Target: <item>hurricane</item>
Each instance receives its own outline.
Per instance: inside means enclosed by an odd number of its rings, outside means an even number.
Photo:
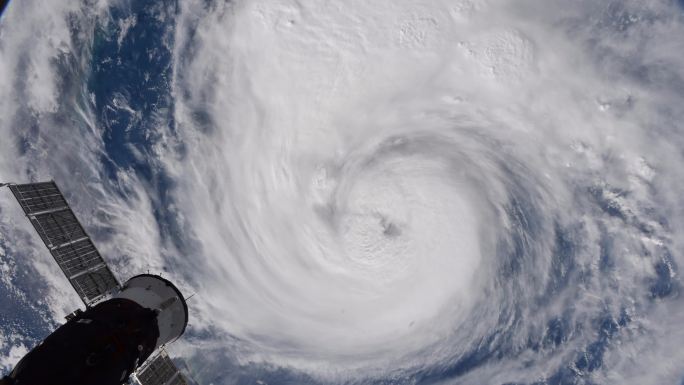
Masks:
[[[454,0],[304,1],[274,0],[230,1],[25,0],[10,2],[0,22],[0,182],[57,181],[117,276],[123,279],[145,270],[170,276],[189,294],[190,321],[185,337],[169,349],[198,384],[677,384],[684,380],[681,281],[684,204],[684,40],[684,4],[676,1],[516,1]],[[0,368],[4,373],[79,304],[56,265],[46,256],[8,193],[0,194],[0,270],[2,277],[0,327]]]

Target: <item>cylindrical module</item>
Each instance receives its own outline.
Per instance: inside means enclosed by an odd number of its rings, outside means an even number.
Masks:
[[[131,278],[124,285],[121,291],[114,298],[123,298],[131,300],[146,308],[157,310],[158,316],[159,338],[157,342],[156,347],[166,344],[175,340],[183,334],[188,322],[188,310],[186,302],[178,288],[169,281],[157,275],[143,274]]]
[[[144,274],[130,279],[114,297],[78,313],[65,324],[57,329],[22,359],[2,384],[21,385],[118,385],[124,383],[128,378],[159,346],[173,341],[182,335],[188,322],[188,309],[182,294],[171,282],[159,276]]]

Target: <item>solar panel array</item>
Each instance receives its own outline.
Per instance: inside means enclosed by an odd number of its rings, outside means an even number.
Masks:
[[[161,350],[160,353],[149,360],[136,372],[137,381],[142,385],[188,385],[188,383],[164,350]]]
[[[9,187],[57,263],[87,306],[92,304],[120,285],[74,214],[55,182],[47,182],[27,184],[10,184]],[[177,368],[163,348],[158,354],[146,362],[136,373],[135,378],[142,385],[188,385],[187,381]]]
[[[76,218],[74,214],[67,206],[62,209],[55,211],[46,212],[30,216],[31,221],[34,226],[45,243],[50,248],[57,247],[75,240],[79,240],[88,237]]]
[[[59,208],[68,207],[66,201],[54,182],[47,182],[27,184],[13,184],[9,186],[11,190],[19,202],[24,211],[27,215],[33,213]]]
[[[55,182],[48,182],[25,184],[13,184],[9,187],[34,227],[60,267],[86,305],[92,304],[115,288],[120,286],[118,282],[93,244],[66,201]]]

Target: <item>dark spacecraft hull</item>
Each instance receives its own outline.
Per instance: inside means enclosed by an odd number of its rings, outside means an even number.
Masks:
[[[119,385],[126,382],[131,373],[151,355],[155,348],[159,335],[156,312],[127,299],[116,298],[101,303],[78,314],[52,333],[21,360],[9,376],[2,380],[1,385]]]

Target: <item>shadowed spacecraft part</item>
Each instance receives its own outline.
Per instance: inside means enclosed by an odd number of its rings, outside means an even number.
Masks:
[[[188,310],[186,301],[177,287],[165,278],[150,274],[137,275],[120,285],[78,220],[55,183],[55,181],[29,184],[0,184],[8,186],[52,255],[86,306],[85,310],[78,310],[67,316],[67,321],[22,358],[11,373],[0,381],[0,385],[120,385],[128,382],[131,375],[140,385],[182,385],[188,383],[164,351],[164,346],[178,339],[184,332],[188,322]],[[157,349],[159,353],[149,359]]]
[[[8,4],[9,4],[9,0],[0,0],[0,16],[2,16]]]

